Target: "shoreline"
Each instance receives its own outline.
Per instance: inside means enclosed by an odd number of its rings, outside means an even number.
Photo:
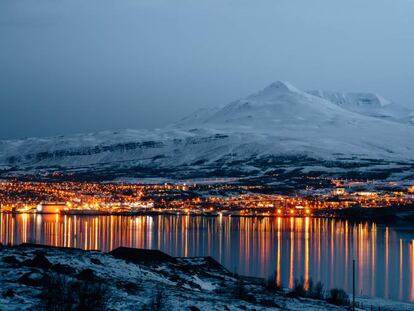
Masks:
[[[234,214],[228,211],[224,212],[219,211],[208,213],[161,211],[147,211],[125,212],[108,212],[84,210],[77,211],[73,210],[56,213],[24,212],[18,212],[0,211],[0,213],[5,214],[17,215],[21,214],[40,215],[51,215],[74,216],[80,217],[85,216],[121,216],[125,217],[148,216],[180,216],[203,217],[209,217],[213,218],[220,217],[247,218],[310,218],[335,219],[357,222],[366,221],[379,224],[408,225],[414,224],[414,207],[374,208],[351,207],[340,209],[324,209],[312,210],[311,214],[305,215],[303,213],[293,214],[289,214],[285,213],[281,214],[271,214],[267,213],[246,215]]]

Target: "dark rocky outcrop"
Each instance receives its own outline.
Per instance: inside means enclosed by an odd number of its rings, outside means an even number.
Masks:
[[[87,268],[87,269],[82,270],[78,273],[77,278],[77,279],[85,281],[96,281],[97,279],[97,277],[92,269]]]
[[[22,263],[14,256],[5,256],[2,261],[8,264],[14,265],[18,265]]]
[[[68,265],[59,263],[55,264],[50,268],[55,272],[63,274],[70,275],[77,273],[76,272],[76,270],[72,267]]]
[[[41,286],[44,284],[48,277],[48,275],[47,275],[35,270],[33,270],[21,276],[18,280],[19,283],[29,286]]]
[[[147,263],[164,262],[168,262],[172,263],[176,262],[176,259],[158,250],[154,250],[140,249],[124,247],[120,247],[110,252],[113,257],[136,263]]]
[[[45,255],[44,252],[38,250],[36,251],[35,252],[35,256],[31,259],[26,260],[22,262],[22,265],[35,268],[39,268],[45,270],[49,270],[52,266],[52,265]]]

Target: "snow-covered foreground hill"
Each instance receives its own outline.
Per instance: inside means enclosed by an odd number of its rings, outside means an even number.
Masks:
[[[146,255],[149,259],[144,262],[135,260],[133,254],[121,258],[114,253],[106,254],[95,251],[84,251],[77,249],[54,248],[29,245],[23,245],[16,247],[0,247],[0,308],[7,311],[24,310],[95,310],[143,310],[200,311],[227,310],[231,311],[252,310],[332,311],[349,310],[349,307],[333,305],[322,299],[301,298],[291,294],[286,290],[275,291],[265,285],[264,280],[233,275],[210,257],[174,258],[164,254],[162,260],[158,260],[159,255],[152,252]],[[365,310],[404,310],[414,310],[414,304],[391,301],[371,299],[363,299]],[[128,253],[143,252],[138,250],[125,249]]]
[[[162,177],[179,178],[217,176],[254,176],[296,169],[303,173],[322,172],[329,174],[347,174],[351,171],[380,173],[382,177],[393,171],[395,177],[410,177],[414,171],[414,134],[413,113],[374,94],[364,94],[358,93],[346,94],[320,91],[304,92],[286,82],[275,82],[259,92],[225,106],[197,111],[182,120],[163,129],[153,130],[131,130],[111,131],[55,137],[0,141],[0,168],[2,176],[61,174],[94,174],[97,178],[134,177]]]

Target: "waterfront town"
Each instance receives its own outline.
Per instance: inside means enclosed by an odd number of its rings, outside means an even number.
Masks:
[[[277,186],[259,185],[246,185],[234,183],[224,183],[138,184],[72,182],[38,182],[4,181],[0,182],[0,206],[2,212],[17,213],[30,213],[88,215],[122,214],[126,215],[153,214],[185,214],[215,216],[220,215],[243,216],[311,216],[322,211],[326,212],[355,207],[364,208],[380,208],[405,207],[409,208],[414,206],[414,185],[402,186],[392,182],[377,184],[369,181],[339,180],[330,180],[331,186],[318,189],[305,188],[299,191],[278,191]]]

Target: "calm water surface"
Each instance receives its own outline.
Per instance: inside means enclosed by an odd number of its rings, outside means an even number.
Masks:
[[[324,282],[325,288],[341,287],[350,292],[352,284],[352,259],[356,259],[356,285],[358,294],[407,301],[414,301],[414,231],[406,228],[389,227],[368,223],[351,223],[339,220],[311,218],[256,218],[173,216],[140,216],[136,217],[112,216],[71,216],[20,214],[21,215],[0,214],[0,242],[4,244],[19,244],[25,242],[33,242],[51,245],[108,251],[119,246],[159,249],[174,256],[212,256],[230,270],[246,275],[266,277],[276,271],[280,283],[284,286],[293,286],[295,278],[311,279]]]

